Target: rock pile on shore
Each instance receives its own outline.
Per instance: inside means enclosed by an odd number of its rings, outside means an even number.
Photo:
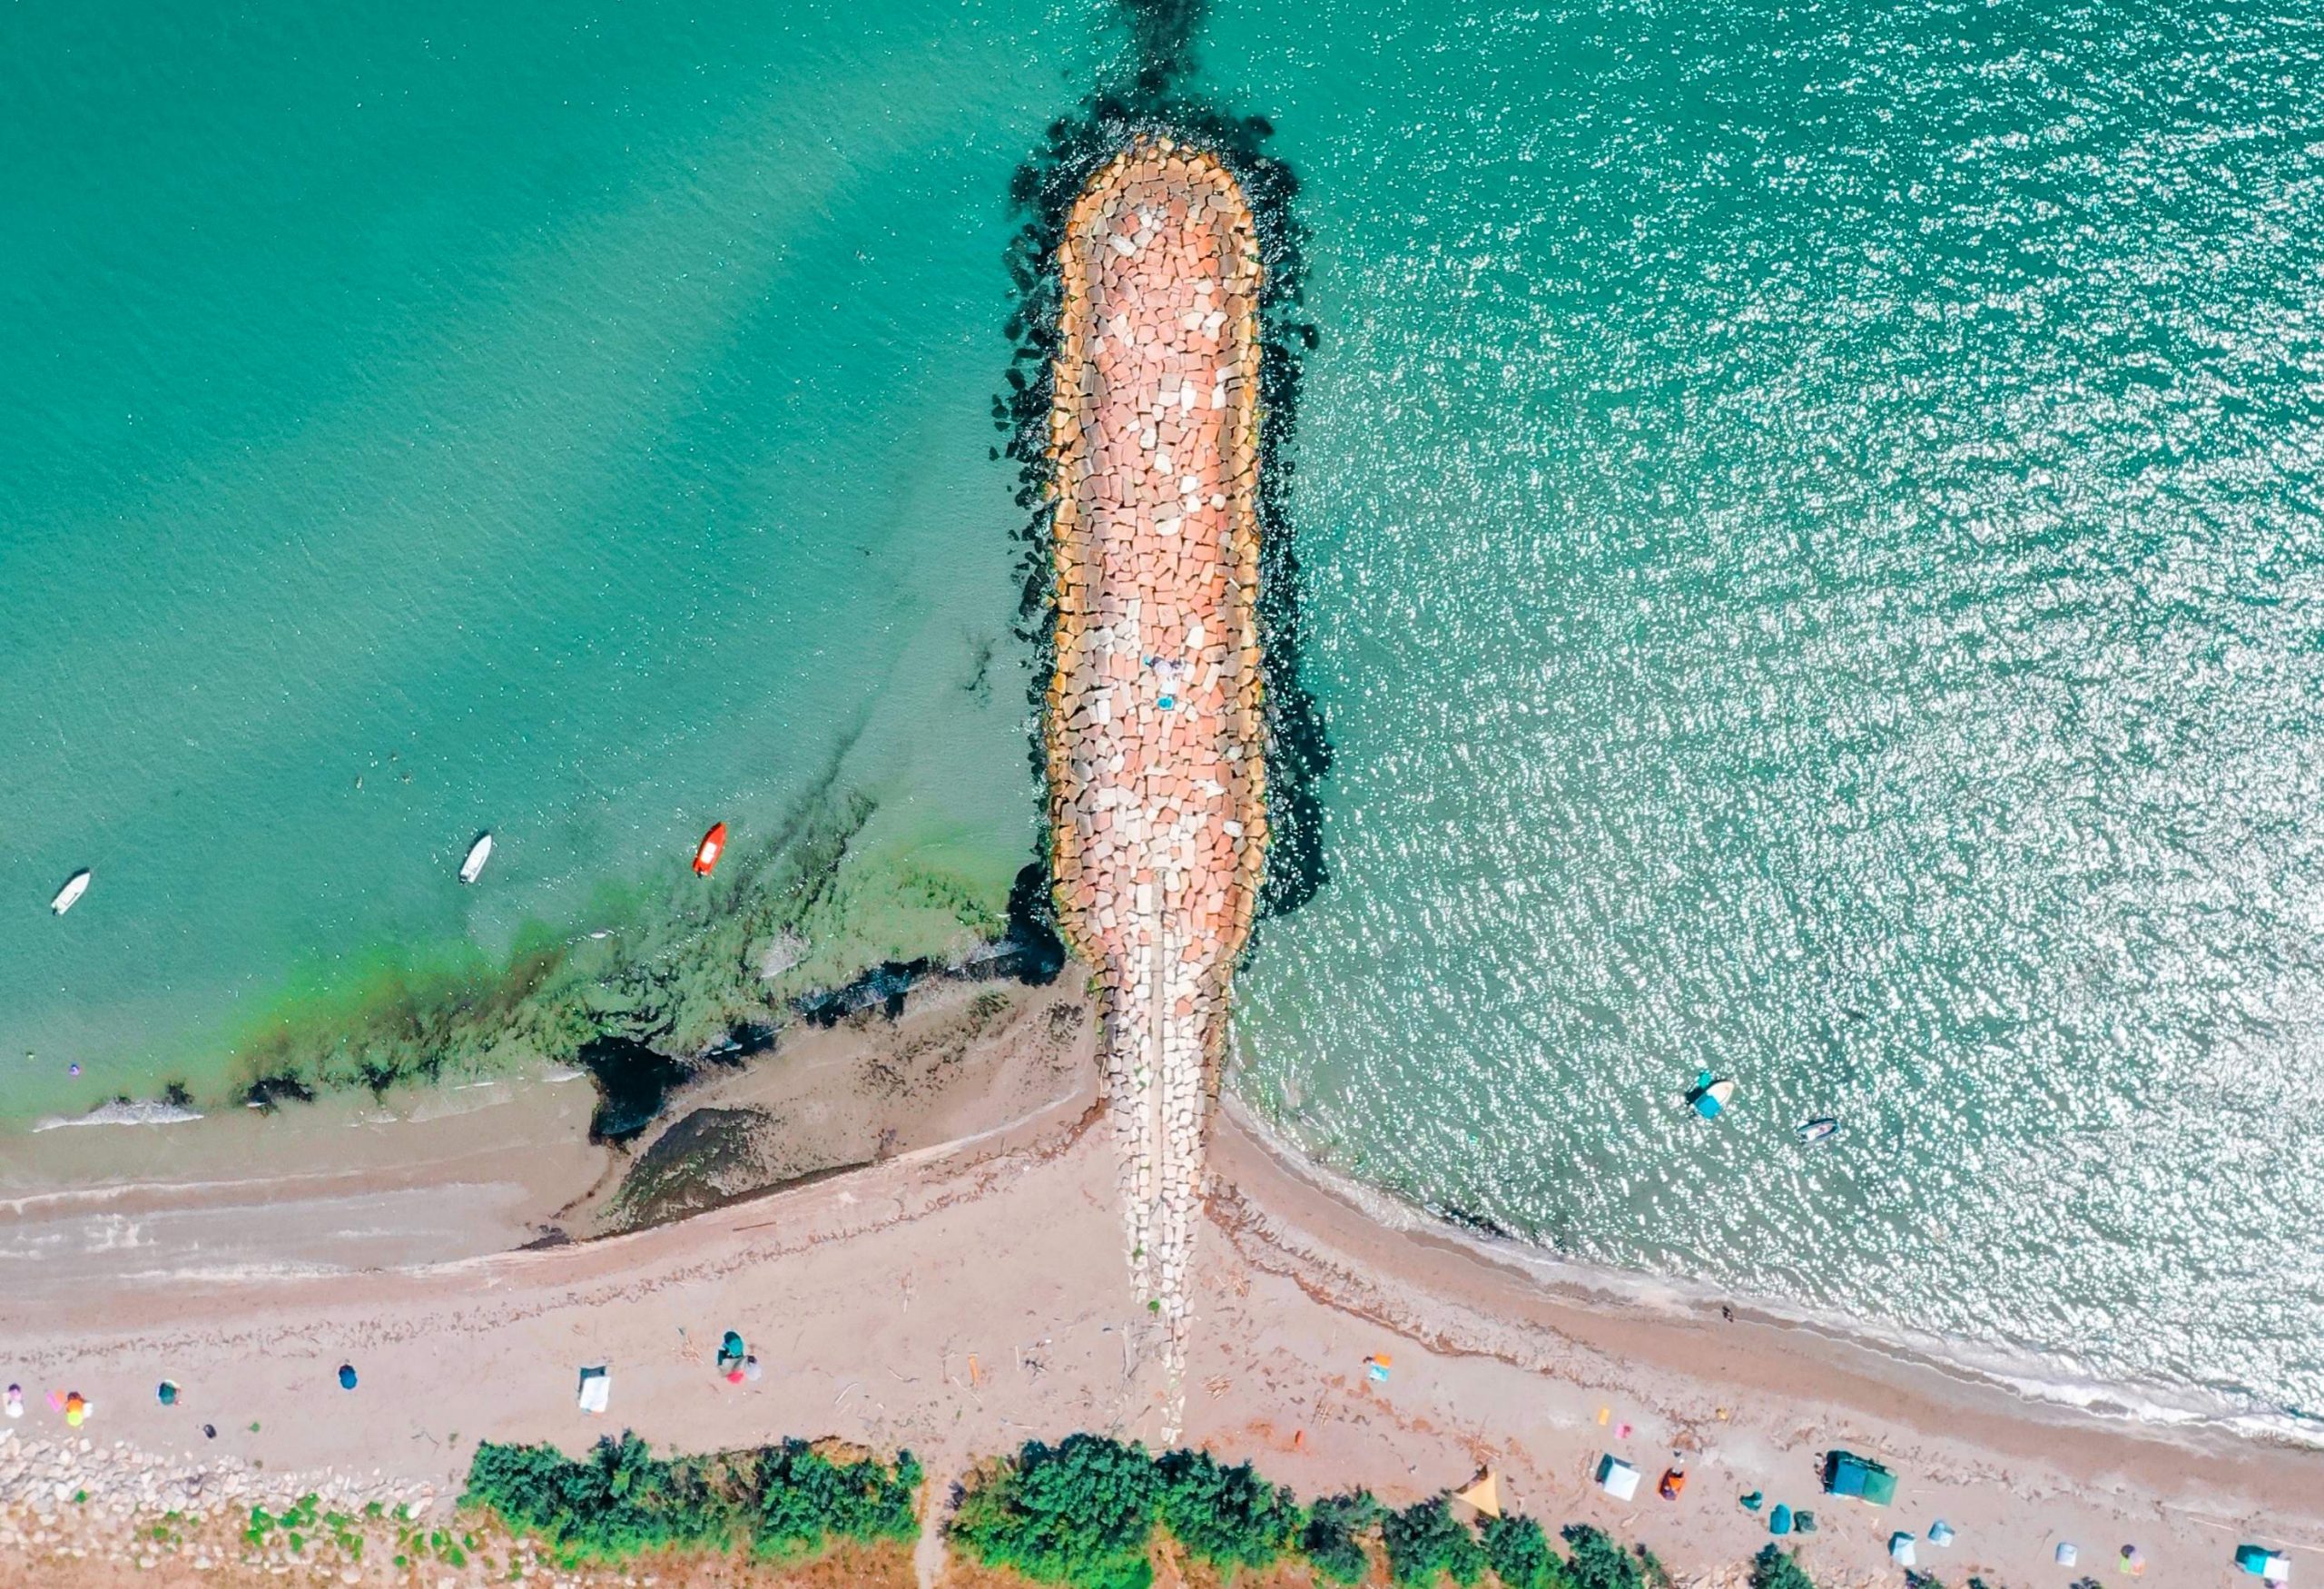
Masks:
[[[1251,211],[1233,177],[1213,156],[1156,139],[1134,144],[1093,177],[1072,211],[1059,252],[1062,312],[1050,435],[1056,493],[1057,659],[1047,723],[1056,885],[1063,934],[1098,972],[1107,1012],[1105,1073],[1122,1148],[1127,1235],[1139,1285],[1167,1326],[1173,1359],[1182,1345],[1205,1119],[1224,1044],[1230,974],[1251,929],[1266,843],[1257,592],[1260,258]]]
[[[88,1437],[28,1438],[0,1430],[0,1564],[73,1561],[77,1564],[112,1562],[125,1568],[218,1574],[229,1584],[297,1570],[303,1577],[354,1583],[363,1580],[359,1561],[337,1545],[333,1534],[369,1537],[379,1568],[390,1566],[395,1529],[435,1510],[438,1496],[429,1485],[336,1474],[270,1473],[229,1457],[200,1461],[159,1456],[120,1442],[103,1443]],[[290,1532],[270,1529],[260,1544],[246,1537],[254,1507],[278,1517],[302,1505],[346,1519],[340,1530],[316,1526],[293,1552]]]

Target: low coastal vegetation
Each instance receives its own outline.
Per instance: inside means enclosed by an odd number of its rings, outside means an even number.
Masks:
[[[1393,1511],[1362,1491],[1300,1505],[1288,1488],[1266,1481],[1249,1464],[1224,1466],[1206,1453],[1180,1450],[1151,1456],[1141,1446],[1079,1434],[1055,1445],[1029,1442],[1012,1456],[985,1465],[966,1485],[949,1531],[952,1548],[983,1566],[1007,1568],[1033,1582],[1084,1589],[1147,1589],[1154,1581],[1153,1556],[1163,1541],[1222,1578],[1295,1563],[1324,1583],[1356,1585],[1382,1569],[1398,1589],[1426,1589],[1448,1582],[1471,1589],[1491,1577],[1507,1589],[1648,1589],[1669,1580],[1650,1554],[1629,1551],[1595,1528],[1565,1530],[1566,1556],[1560,1555],[1537,1521],[1516,1515],[1485,1519],[1480,1533],[1441,1495]]]
[[[964,1560],[1037,1584],[1079,1589],[1150,1589],[1158,1558],[1196,1566],[1220,1583],[1290,1568],[1318,1584],[1517,1589],[1666,1589],[1670,1580],[1654,1556],[1584,1525],[1562,1531],[1562,1554],[1539,1522],[1515,1514],[1468,1522],[1443,1495],[1394,1510],[1362,1490],[1303,1503],[1248,1464],[1225,1465],[1202,1450],[1150,1452],[1138,1444],[1079,1433],[1054,1445],[1036,1441],[975,1468],[956,1494],[946,1542]],[[615,1566],[658,1553],[736,1554],[775,1565],[798,1564],[842,1545],[894,1548],[919,1536],[924,1473],[909,1451],[886,1460],[854,1446],[793,1440],[754,1449],[658,1458],[637,1435],[625,1431],[574,1459],[550,1446],[479,1444],[461,1501],[565,1567]],[[1752,1589],[1813,1589],[1793,1558],[1771,1548],[1752,1564]]]
[[[1750,1589],[1815,1589],[1812,1582],[1793,1555],[1770,1544],[1763,1547],[1754,1558],[1749,1584]]]
[[[164,1558],[341,1576],[378,1567],[430,1582],[545,1582],[551,1574],[570,1584],[713,1582],[781,1589],[899,1589],[914,1580],[913,1548],[946,1507],[911,1451],[886,1456],[839,1440],[797,1440],[706,1454],[657,1454],[626,1430],[573,1457],[552,1446],[478,1442],[456,1515],[383,1486],[327,1481],[319,1494],[250,1488],[251,1471],[240,1468],[222,1511],[125,1512],[100,1479],[109,1466],[146,1471],[135,1452],[82,1454],[66,1442],[60,1458],[81,1482],[52,1542],[57,1557],[106,1554],[150,1567]],[[1148,1451],[1138,1444],[1080,1433],[984,1461],[952,1491],[944,1536],[959,1576],[981,1589],[1026,1583],[1083,1589],[1146,1589],[1153,1584],[1362,1586],[1387,1589],[1669,1589],[1671,1578],[1651,1554],[1584,1525],[1552,1533],[1525,1515],[1474,1516],[1442,1494],[1394,1509],[1362,1490],[1302,1502],[1248,1464],[1224,1464],[1202,1450]],[[1815,1589],[1795,1555],[1770,1545],[1748,1564],[1750,1589]],[[1906,1574],[1911,1589],[1945,1589],[1934,1577]],[[44,1495],[61,1481],[46,1469],[36,1476]],[[107,1540],[106,1527],[133,1529],[133,1538]],[[0,1534],[13,1525],[0,1492]],[[1965,1589],[2000,1589],[1971,1577]]]
[[[790,1563],[809,1557],[837,1543],[904,1542],[918,1535],[917,1505],[924,1476],[912,1454],[903,1451],[891,1463],[850,1448],[788,1440],[775,1446],[704,1456],[656,1458],[635,1433],[602,1438],[585,1458],[569,1458],[552,1446],[480,1443],[472,1462],[463,1505],[490,1509],[513,1531],[539,1536],[560,1561],[613,1563],[659,1551],[745,1551],[757,1558]]]

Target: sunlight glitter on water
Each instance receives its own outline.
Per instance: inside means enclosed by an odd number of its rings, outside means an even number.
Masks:
[[[1577,9],[1398,17],[1253,5],[1228,11],[1207,59],[1277,114],[1319,237],[1298,490],[1316,686],[1336,749],[1325,832],[1334,882],[1301,917],[1267,928],[1242,990],[1246,1091],[1341,1168],[1583,1259],[1651,1269],[1840,1315],[2036,1353],[2073,1376],[2203,1387],[2231,1406],[2324,1406],[2323,831],[2324,531],[2316,510],[2324,288],[2307,263],[2324,239],[2315,105],[2290,95],[2303,46],[2263,18],[1740,9],[1645,15]],[[1679,1104],[1699,1068],[1738,1080],[1736,1111],[1708,1126]],[[1793,1127],[1825,1113],[1847,1122],[1830,1149],[1802,1150]],[[1280,46],[1237,69],[1236,43],[1265,31]]]

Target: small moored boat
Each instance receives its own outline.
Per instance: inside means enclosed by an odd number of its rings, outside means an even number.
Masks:
[[[472,884],[477,882],[490,856],[493,845],[493,836],[487,830],[479,835],[473,843],[459,870],[459,881],[465,884]]]
[[[1836,1118],[1819,1117],[1803,1121],[1797,1129],[1802,1144],[1811,1146],[1826,1142],[1840,1130],[1840,1123]]]
[[[708,876],[715,870],[727,837],[727,825],[720,821],[709,830],[701,841],[692,863],[693,868],[699,875]]]
[[[60,916],[74,906],[88,889],[94,873],[88,869],[83,869],[73,875],[54,898],[51,906],[53,913]]]
[[[1735,1084],[1730,1079],[1716,1078],[1709,1071],[1700,1073],[1694,1088],[1687,1095],[1686,1102],[1704,1120],[1716,1120],[1724,1112],[1733,1094]]]

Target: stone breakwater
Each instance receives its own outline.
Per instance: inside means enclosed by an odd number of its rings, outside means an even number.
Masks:
[[[1167,1327],[1171,1362],[1181,1357],[1206,1115],[1223,1055],[1231,975],[1254,919],[1267,837],[1262,724],[1258,492],[1261,259],[1252,212],[1234,176],[1213,156],[1157,139],[1135,143],[1093,176],[1070,212],[1058,250],[1060,316],[1050,435],[1054,508],[1056,656],[1046,721],[1054,876],[1062,934],[1097,973],[1107,1022],[1102,1058],[1110,1110],[1123,1152],[1122,1184],[1133,1272]]]

